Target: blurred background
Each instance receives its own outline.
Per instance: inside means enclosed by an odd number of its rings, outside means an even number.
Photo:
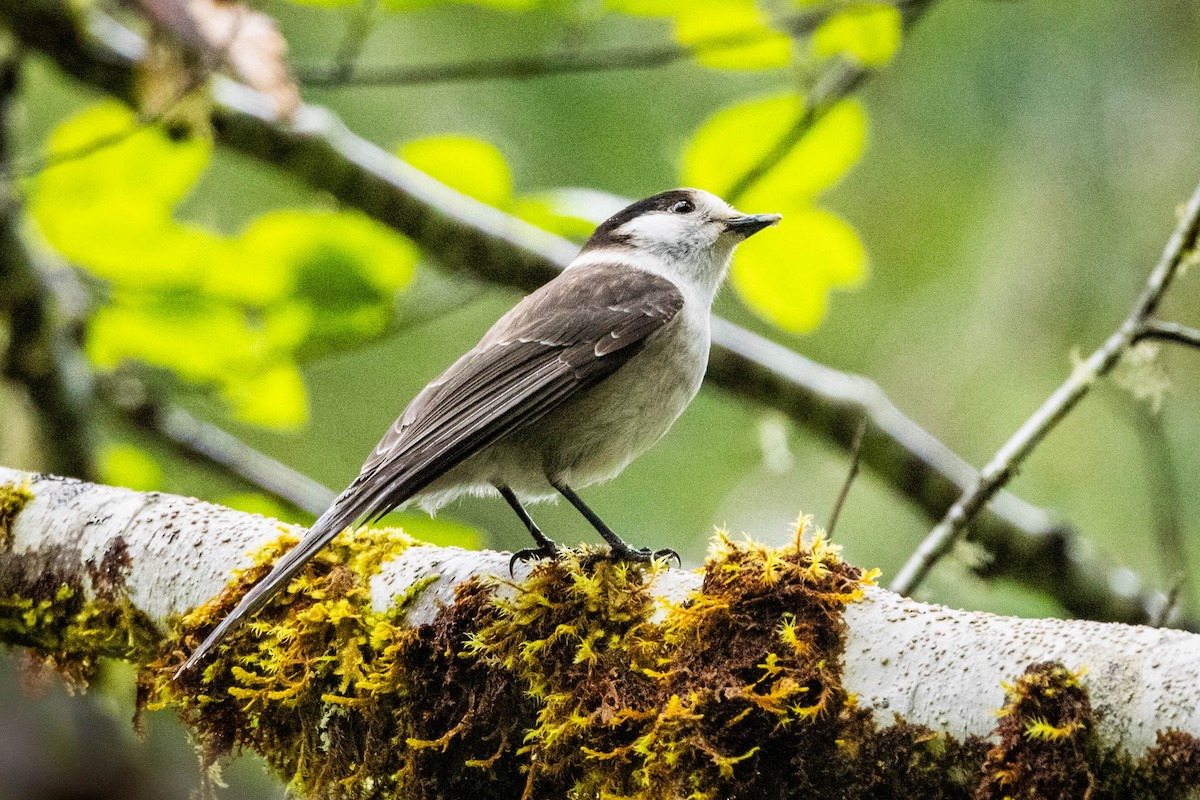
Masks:
[[[906,34],[899,52],[859,92],[867,130],[861,158],[804,199],[755,192],[741,204],[748,213],[817,206],[851,225],[867,256],[824,285],[797,290],[798,319],[755,303],[752,263],[718,301],[717,312],[831,367],[868,376],[908,415],[974,465],[982,465],[1070,371],[1074,354],[1087,354],[1124,319],[1175,224],[1175,210],[1200,179],[1200,5],[1183,0],[1131,4],[1017,0],[943,0]],[[304,101],[329,107],[355,132],[471,192],[472,175],[494,174],[492,150],[444,138],[466,136],[495,148],[527,215],[566,186],[638,198],[707,174],[699,136],[718,112],[802,87],[815,67],[792,63],[764,68],[716,68],[687,58],[656,68],[510,80],[443,80],[415,86],[300,86]],[[302,351],[286,413],[238,405],[238,389],[157,364],[138,376],[183,408],[334,490],[341,489],[406,402],[485,331],[519,295],[444,273],[412,251],[388,324]],[[1200,503],[1200,357],[1168,346],[1131,382],[1160,390],[1147,400],[1108,380],[1050,436],[1010,486],[1015,493],[1072,521],[1106,557],[1165,590],[1197,559]],[[676,548],[690,567],[701,563],[715,525],[774,544],[788,540],[799,513],[825,524],[849,467],[848,455],[737,397],[706,388],[666,438],[615,481],[584,494],[611,526],[635,543]],[[198,760],[172,718],[151,714],[145,740],[133,736],[130,675],[115,665],[85,697],[68,698],[53,679],[32,694],[21,687],[19,653],[0,653],[0,798],[183,797],[202,784]],[[637,3],[570,2],[514,3],[514,9],[432,2],[374,9],[359,62],[363,69],[671,42],[683,33],[669,13],[637,15]],[[334,203],[261,163],[215,147],[173,212],[173,219],[220,237],[238,237],[269,211],[331,209]],[[108,410],[96,408],[98,479],[230,503],[302,523],[312,520],[202,464],[184,459]],[[932,524],[892,488],[865,471],[854,485],[835,534],[849,561],[893,575]],[[14,164],[35,164],[54,134],[106,101],[31,54],[10,126]],[[267,2],[255,6],[276,19],[300,76],[332,63],[364,9]],[[982,582],[957,558],[941,563],[918,596],[954,606],[1030,616],[1064,614],[1055,602],[1009,582]],[[414,533],[473,546],[508,549],[527,546],[527,534],[503,502],[472,499],[448,507],[433,525],[411,516]],[[31,404],[18,382],[0,382],[0,464],[36,471],[48,463]],[[78,263],[87,250],[62,245],[75,234],[50,208],[53,172],[91,169],[83,159],[22,179],[30,236],[49,258]],[[282,797],[283,790],[248,756],[227,767],[220,797]],[[596,538],[569,506],[535,508],[544,529],[567,544]],[[1170,290],[1161,316],[1195,324],[1200,290],[1192,274]],[[124,279],[85,264],[78,271],[103,305],[128,302]],[[97,371],[139,370],[137,352],[88,342]],[[1187,552],[1163,555],[1159,535],[1164,525],[1178,527]],[[485,166],[454,177],[457,155],[479,155]],[[1183,611],[1197,612],[1195,584],[1187,580],[1179,596]],[[763,149],[749,125],[731,140]],[[817,150],[816,163],[840,158]]]

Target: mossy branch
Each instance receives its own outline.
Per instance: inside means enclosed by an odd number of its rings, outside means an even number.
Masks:
[[[729,796],[1066,797],[1079,785],[1094,787],[1092,797],[1182,798],[1200,782],[1200,636],[1180,631],[1078,621],[1019,620],[919,604],[878,588],[802,520],[794,540],[777,549],[719,537],[705,566],[697,571],[631,568],[582,552],[507,573],[508,554],[427,546],[395,530],[375,529],[342,536],[202,670],[179,685],[170,678],[186,654],[301,531],[268,519],[174,496],[125,490],[0,468],[0,641],[29,648],[80,684],[102,656],[126,658],[138,665],[140,705],[174,708],[192,728],[210,760],[242,747],[256,749],[294,790],[308,797],[725,797]]]
[[[407,235],[447,269],[465,271],[491,283],[529,291],[552,277],[576,253],[573,244],[457,193],[349,131],[335,115],[314,106],[303,106],[290,127],[275,120],[273,102],[240,84],[219,78],[214,80],[213,126],[218,143],[295,177]],[[799,425],[847,450],[863,422],[867,424],[861,462],[933,519],[939,519],[977,476],[972,467],[897,409],[873,381],[817,364],[778,344],[717,317],[706,384],[781,411]],[[975,521],[970,537],[991,556],[981,569],[987,576],[1006,577],[1049,594],[1078,616],[1139,623],[1155,619],[1166,601],[1162,594],[1140,585],[1130,588],[1128,571],[1118,571],[1089,548],[1072,526],[1008,493],[1001,491]],[[144,47],[138,36],[99,12],[74,12],[63,0],[0,0],[0,20],[25,46],[44,53],[78,81],[133,103],[135,69]]]

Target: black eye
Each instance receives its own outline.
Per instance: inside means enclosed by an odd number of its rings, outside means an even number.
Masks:
[[[672,213],[685,214],[695,211],[695,206],[690,200],[680,200],[671,206],[670,210]]]

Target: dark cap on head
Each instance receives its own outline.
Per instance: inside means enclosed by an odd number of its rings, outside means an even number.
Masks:
[[[622,225],[644,214],[659,211],[670,211],[675,204],[681,201],[693,201],[693,193],[687,189],[673,189],[639,200],[618,212],[599,225],[585,244],[583,250],[609,246],[620,246],[628,243],[628,238],[617,232]]]

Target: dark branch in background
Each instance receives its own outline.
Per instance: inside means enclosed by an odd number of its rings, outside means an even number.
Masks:
[[[343,50],[336,58],[332,68],[311,68],[297,70],[301,83],[311,87],[334,88],[353,86],[414,86],[441,83],[496,80],[523,80],[565,75],[661,68],[702,55],[734,49],[761,42],[782,33],[797,38],[808,35],[833,14],[840,12],[869,12],[873,9],[857,0],[827,3],[774,19],[770,30],[736,31],[706,38],[687,46],[671,43],[654,46],[617,46],[585,51],[565,51],[533,56],[465,60],[438,64],[391,67],[355,68],[353,64],[357,50],[348,59]],[[898,0],[892,4],[899,8],[929,5],[933,0]]]
[[[862,443],[866,432],[866,420],[863,420],[859,427],[852,444],[850,452],[850,467],[831,512],[826,531],[827,536],[831,539],[852,486],[860,468],[861,462]]]
[[[356,70],[357,62],[374,27],[377,13],[379,9],[379,0],[362,0],[351,16],[347,30],[334,58],[334,66],[324,76],[330,83],[336,85],[346,83]]]
[[[1000,449],[982,470],[971,488],[956,501],[909,559],[890,587],[900,594],[912,594],[940,558],[946,555],[991,498],[1005,486],[1027,457],[1050,432],[1088,393],[1098,380],[1106,376],[1137,341],[1163,326],[1152,319],[1166,291],[1181,268],[1192,257],[1200,230],[1200,189],[1199,185],[1186,205],[1178,225],[1169,240],[1142,293],[1130,313],[1113,334],[1083,362],[1076,367],[1068,378]]]
[[[179,456],[210,466],[215,465],[255,490],[264,492],[284,502],[294,510],[317,516],[326,510],[335,497],[335,493],[318,482],[257,450],[218,426],[198,418],[183,408],[151,395],[144,385],[129,387],[130,378],[120,378],[117,386],[103,386],[102,397],[126,422],[164,443]]]
[[[276,123],[273,102],[239,84],[218,77],[212,121],[219,143],[293,176],[405,234],[447,270],[471,273],[493,283],[531,290],[552,277],[576,254],[577,246],[458,193],[347,130],[336,116],[320,108],[303,107],[290,127]],[[873,382],[819,365],[778,344],[717,318],[707,384],[777,409],[817,435],[848,449],[863,419],[869,422],[862,453],[863,464],[935,519],[976,479],[974,469],[899,411]],[[1007,577],[1048,593],[1079,617],[1145,623],[1164,603],[1163,595],[1140,587],[1130,590],[1128,573],[1118,572],[1091,551],[1074,530],[1008,493],[1000,493],[974,524],[973,538],[992,555],[985,574]],[[140,55],[135,36],[103,17],[91,15],[92,40],[77,31],[71,14],[56,0],[0,0],[0,17],[24,43],[42,50],[78,80],[131,102],[133,63]]]
[[[12,182],[0,182],[0,316],[6,319],[9,334],[6,349],[0,353],[0,369],[5,377],[23,386],[35,411],[41,432],[39,438],[47,468],[59,474],[93,480],[96,476],[92,432],[88,423],[91,387],[89,371],[78,350],[56,319],[54,298],[46,283],[46,273],[27,244],[21,230],[21,207]],[[20,81],[20,55],[13,55],[0,64],[0,173],[7,168],[10,158],[11,121]]]

